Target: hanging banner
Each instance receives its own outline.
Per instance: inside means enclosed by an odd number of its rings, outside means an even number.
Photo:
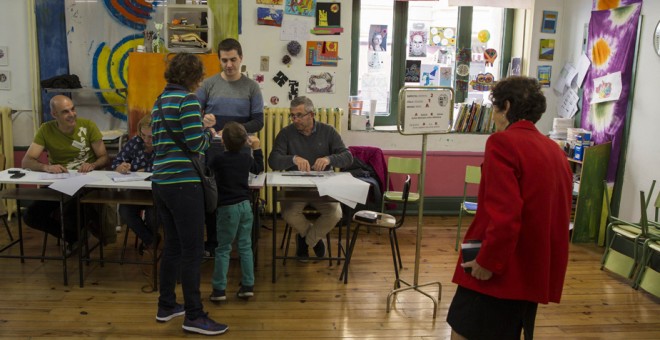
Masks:
[[[634,57],[641,5],[641,0],[637,3],[612,9],[592,12],[589,26],[587,55],[591,61],[591,65],[587,72],[584,85],[581,121],[581,127],[592,132],[592,139],[598,145],[612,140],[612,148],[608,167],[607,180],[612,182],[615,178],[617,170],[622,138],[626,117],[633,70]],[[591,100],[598,97],[597,91],[603,94],[607,93],[606,82],[596,82],[603,79],[620,71],[620,79],[616,76],[616,92],[620,91],[617,100],[602,102]]]

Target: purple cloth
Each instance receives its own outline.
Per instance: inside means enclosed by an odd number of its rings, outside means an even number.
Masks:
[[[380,187],[383,192],[389,190],[394,190],[390,182],[390,188],[385,188],[386,175],[387,169],[387,164],[383,153],[381,149],[376,147],[364,146],[350,146],[349,150],[353,157],[357,158],[361,160],[372,167],[376,173],[378,177],[377,179],[379,183]]]

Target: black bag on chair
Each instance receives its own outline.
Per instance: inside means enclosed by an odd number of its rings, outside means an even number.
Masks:
[[[203,162],[201,157],[194,155],[192,155],[188,148],[181,140],[177,139],[167,123],[162,112],[161,99],[159,97],[158,102],[159,114],[165,128],[169,136],[186,155],[190,159],[200,178],[204,196],[204,205],[206,214],[216,211],[218,199],[217,190],[217,186],[213,171]]]

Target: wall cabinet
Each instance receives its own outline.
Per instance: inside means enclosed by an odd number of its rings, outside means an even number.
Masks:
[[[165,46],[169,52],[206,53],[213,49],[213,16],[208,6],[204,5],[168,5],[165,9]]]
[[[600,231],[602,206],[603,206],[604,182],[607,172],[611,149],[611,142],[606,143],[589,147],[584,150],[583,162],[572,159],[569,160],[575,173],[575,177],[579,186],[574,186],[577,190],[577,196],[573,223],[574,223],[572,234],[571,241],[575,243],[586,242],[595,242]]]

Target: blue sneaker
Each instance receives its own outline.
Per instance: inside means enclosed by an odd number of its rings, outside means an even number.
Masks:
[[[206,313],[194,320],[192,320],[185,318],[182,328],[186,331],[206,335],[217,335],[222,334],[228,330],[228,326],[223,324],[218,323],[208,317],[208,313]]]
[[[184,306],[180,304],[176,304],[175,306],[171,308],[167,308],[159,307],[158,310],[157,314],[156,319],[158,322],[166,322],[174,318],[180,316],[184,316],[185,312]]]

